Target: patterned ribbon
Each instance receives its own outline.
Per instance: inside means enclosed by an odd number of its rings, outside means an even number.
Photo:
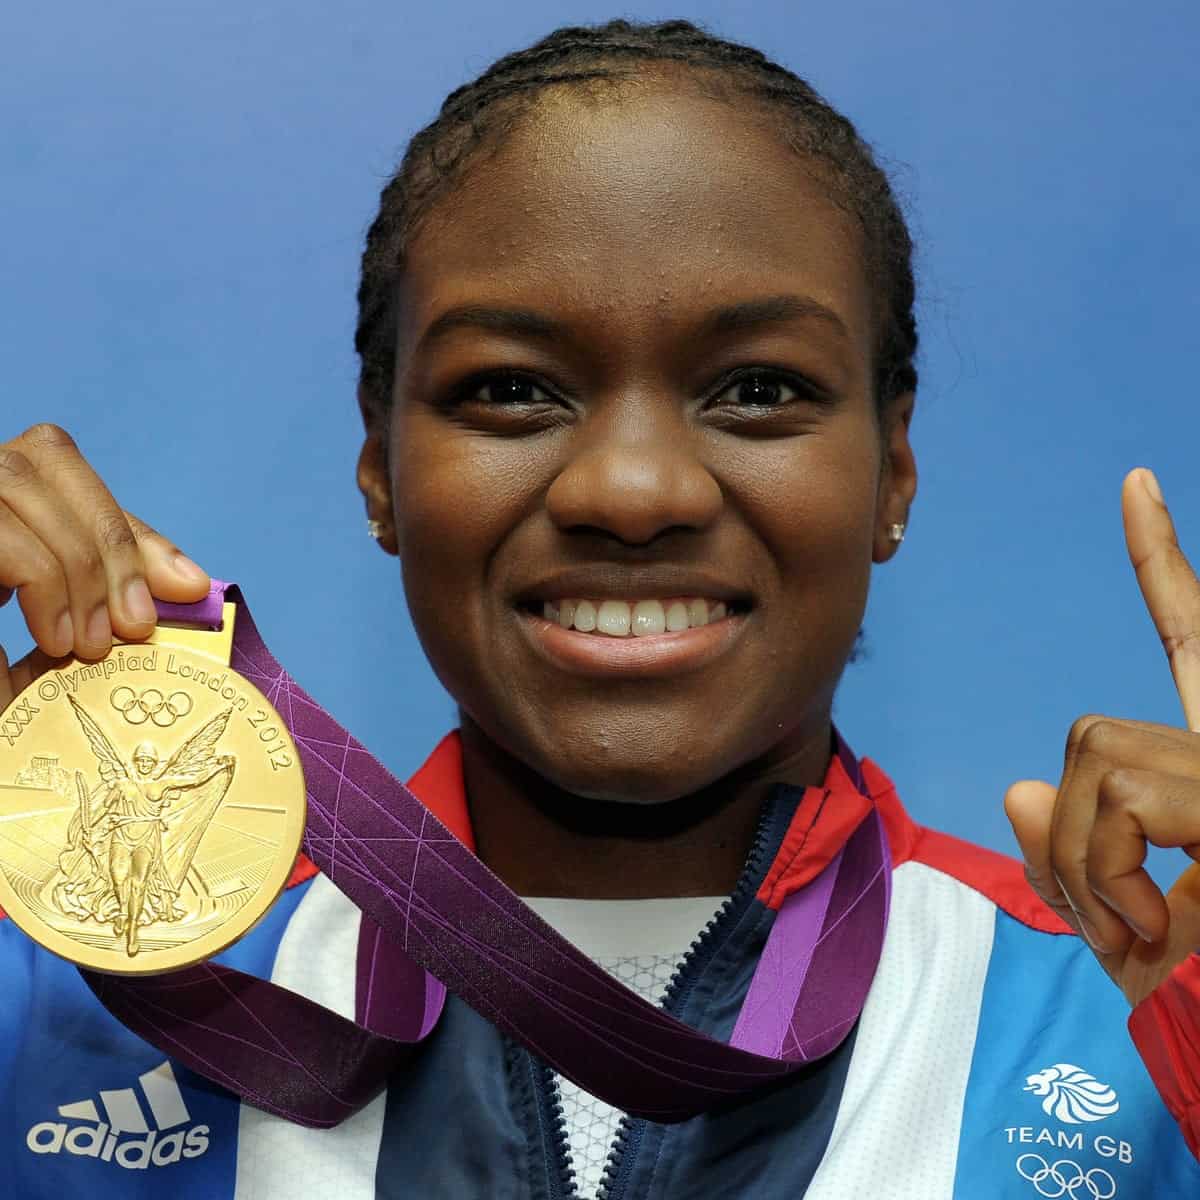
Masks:
[[[622,1111],[661,1122],[681,1121],[789,1074],[838,1047],[858,1018],[880,957],[890,895],[890,857],[881,821],[873,805],[837,855],[810,884],[785,900],[772,929],[729,1044],[703,1035],[638,997],[548,926],[437,819],[416,796],[299,687],[268,651],[236,585],[217,584],[207,601],[191,606],[159,605],[162,617],[216,627],[224,598],[239,603],[231,665],[260,689],[281,713],[299,747],[309,796],[305,853],[364,913],[358,1024],[286,989],[211,961],[165,975],[134,978],[80,971],[100,1001],[130,1029],[171,1056],[256,1106],[302,1125],[334,1126],[369,1102],[435,1026],[448,988],[561,1074]],[[841,760],[860,791],[864,790],[857,762],[839,738]]]

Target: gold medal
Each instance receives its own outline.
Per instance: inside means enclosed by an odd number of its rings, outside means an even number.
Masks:
[[[97,971],[119,974],[151,974],[175,970],[209,958],[246,933],[274,903],[293,869],[305,824],[305,790],[299,755],[287,727],[261,692],[229,666],[236,606],[226,602],[221,632],[160,625],[146,643],[118,643],[100,663],[71,658],[32,682],[0,716],[0,906],[23,931],[55,954]]]

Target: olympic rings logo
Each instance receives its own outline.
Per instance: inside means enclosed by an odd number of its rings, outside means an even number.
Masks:
[[[110,704],[130,725],[140,725],[149,720],[161,728],[171,727],[176,720],[189,714],[193,706],[193,701],[187,693],[179,691],[166,695],[156,688],[148,688],[138,693],[128,686],[119,686],[113,690],[110,696]]]
[[[1030,1182],[1041,1196],[1049,1198],[1067,1197],[1071,1200],[1112,1200],[1117,1190],[1116,1182],[1108,1172],[1098,1167],[1085,1171],[1072,1160],[1062,1159],[1049,1163],[1038,1154],[1026,1153],[1016,1160],[1016,1170],[1021,1177]]]

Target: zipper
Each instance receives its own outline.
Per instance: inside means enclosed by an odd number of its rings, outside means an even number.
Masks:
[[[525,1051],[533,1070],[533,1083],[539,1118],[545,1132],[543,1144],[546,1148],[546,1165],[548,1178],[556,1189],[552,1194],[553,1200],[568,1200],[579,1195],[575,1183],[576,1172],[572,1169],[566,1129],[565,1114],[558,1085],[552,1068]]]
[[[735,888],[692,943],[669,983],[659,1007],[676,1018],[685,1006],[696,983],[731,930],[740,920],[758,888],[764,873],[769,836],[777,806],[773,797],[762,805],[751,849]],[[619,1123],[597,1192],[597,1200],[622,1200],[627,1190],[634,1163],[647,1125],[647,1120],[623,1115]]]

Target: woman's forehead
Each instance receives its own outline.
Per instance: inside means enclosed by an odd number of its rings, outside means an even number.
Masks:
[[[832,201],[817,167],[788,147],[778,128],[753,106],[740,107],[696,93],[640,90],[608,101],[573,102],[561,93],[519,124],[506,139],[482,150],[453,189],[437,200],[408,250],[404,288],[408,332],[415,335],[447,304],[464,302],[473,292],[507,292],[513,301],[669,311],[711,307],[720,296],[798,292],[831,309],[869,341],[872,307],[855,219]]]

